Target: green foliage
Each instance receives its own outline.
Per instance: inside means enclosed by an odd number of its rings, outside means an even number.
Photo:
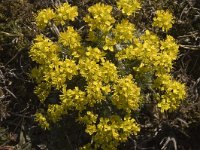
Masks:
[[[102,3],[96,3],[88,8],[88,13],[83,19],[88,26],[81,31],[73,27],[73,21],[76,21],[78,14],[76,6],[65,3],[54,9],[45,9],[39,12],[36,21],[38,27],[44,31],[52,28],[57,31],[57,37],[51,39],[44,35],[40,35],[36,37],[29,53],[32,60],[38,63],[38,67],[34,68],[32,72],[32,77],[36,80],[37,84],[35,91],[41,102],[48,108],[36,113],[36,121],[45,129],[51,129],[51,123],[55,123],[62,119],[63,115],[68,115],[73,111],[78,113],[77,121],[85,125],[85,132],[91,135],[92,142],[81,148],[86,149],[116,149],[119,144],[126,141],[132,134],[137,135],[140,130],[140,126],[136,119],[133,117],[145,102],[146,89],[154,91],[152,100],[161,112],[175,110],[186,95],[185,86],[171,77],[171,71],[173,67],[173,61],[177,59],[178,51],[179,47],[172,36],[166,34],[166,38],[160,37],[152,31],[147,30],[144,32],[139,31],[128,17],[134,15],[137,10],[141,9],[141,5],[138,1],[124,0],[119,0],[116,7],[123,18],[115,18],[112,6]],[[171,13],[163,11],[157,11],[153,24],[155,26],[162,28],[163,31],[167,31],[171,28],[174,21]],[[48,96],[52,91],[56,91],[60,98],[53,103],[49,101]],[[76,77],[85,79],[81,84],[75,83],[71,85],[69,83],[74,81]],[[151,81],[151,85],[146,86],[148,83],[142,79],[145,75]],[[137,62],[131,66],[127,62]],[[85,33],[89,38],[83,38]],[[140,34],[136,34],[137,30]]]

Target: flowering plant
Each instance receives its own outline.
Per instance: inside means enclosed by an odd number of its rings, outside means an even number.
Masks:
[[[78,111],[77,121],[85,125],[85,132],[92,136],[92,142],[82,147],[82,149],[116,149],[119,144],[126,141],[132,134],[137,135],[140,130],[140,126],[136,119],[133,118],[133,114],[138,111],[145,102],[145,90],[150,89],[154,91],[153,98],[154,101],[161,112],[175,110],[186,95],[185,90],[185,86],[171,77],[170,73],[172,69],[173,61],[177,59],[178,51],[179,47],[172,36],[168,35],[163,40],[151,31],[147,30],[139,36],[135,33],[137,30],[136,26],[128,18],[141,8],[140,2],[136,0],[117,0],[117,8],[125,16],[120,19],[115,18],[113,14],[113,7],[103,3],[98,3],[88,8],[88,14],[83,19],[89,28],[82,32],[74,27],[72,22],[75,21],[78,14],[78,8],[67,3],[63,4],[54,10],[48,8],[39,12],[36,18],[36,22],[39,28],[44,30],[53,26],[60,30],[56,38],[51,39],[44,35],[38,35],[34,41],[29,54],[33,61],[37,62],[38,66],[32,70],[32,77],[36,80],[37,84],[35,92],[42,103],[48,107],[46,111],[36,113],[36,120],[44,129],[51,129],[51,123],[56,123],[64,116],[73,111]],[[153,26],[161,27],[163,31],[168,31],[172,26],[173,21],[170,12],[158,11],[154,19]],[[60,99],[51,104],[48,97],[52,91],[56,91]],[[168,22],[164,22],[167,16],[171,18]],[[83,33],[87,32],[87,38],[83,38]],[[135,65],[127,65],[128,61]],[[166,16],[161,20],[161,15]]]

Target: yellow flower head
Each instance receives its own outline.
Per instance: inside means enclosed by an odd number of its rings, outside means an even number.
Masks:
[[[44,9],[39,12],[36,18],[36,25],[39,27],[37,28],[44,29],[45,28],[50,20],[54,19],[56,15],[52,9],[48,8],[46,9]]]
[[[112,25],[115,21],[115,19],[111,16],[112,6],[106,5],[102,3],[98,3],[90,7],[89,8],[88,10],[90,14],[85,17],[84,20],[86,22],[87,22],[90,28],[90,30],[98,29],[104,32],[105,32],[109,31],[112,27]]]
[[[60,24],[63,25],[67,22],[65,21],[71,21],[69,20],[73,21],[76,19],[74,18],[78,16],[78,10],[77,6],[70,6],[70,4],[66,3],[63,4],[56,9],[57,16],[56,14],[55,20],[56,24]]]
[[[75,31],[73,27],[69,26],[67,27],[67,31],[63,32],[60,33],[59,42],[60,44],[61,42],[64,46],[68,46],[71,50],[72,48],[72,50],[77,48],[81,46],[81,38],[77,31],[76,30]]]
[[[135,29],[135,25],[129,22],[128,20],[124,19],[120,22],[122,23],[118,23],[113,31],[115,36],[116,41],[120,42],[124,41],[122,42],[132,41]]]
[[[35,116],[35,121],[38,122],[43,129],[49,129],[49,124],[44,116],[40,113],[36,113]]]
[[[141,8],[141,4],[140,4],[139,0],[118,0],[117,3],[118,8],[122,10],[122,14],[123,13],[129,16],[131,15]]]
[[[172,14],[172,13],[167,10],[166,11],[162,10],[157,10],[156,13],[156,17],[153,18],[154,22],[153,21],[153,26],[156,26],[162,28],[163,31],[168,31],[171,27],[172,29],[172,25],[174,22],[174,18]]]

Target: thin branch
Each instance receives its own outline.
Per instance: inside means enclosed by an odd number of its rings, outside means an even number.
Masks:
[[[3,88],[9,93],[16,99],[18,98],[6,87]]]
[[[200,44],[199,46],[187,45],[181,45],[183,44],[179,45],[181,47],[185,49],[194,50],[200,50]]]

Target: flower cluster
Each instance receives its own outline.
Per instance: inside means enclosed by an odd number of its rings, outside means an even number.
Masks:
[[[89,47],[87,47],[87,52],[85,54],[88,59],[92,61],[99,62],[102,58],[103,60],[103,58],[105,55],[105,53],[101,51],[101,50],[96,47],[95,48]]]
[[[161,40],[153,33],[148,30],[146,30],[144,34],[139,39],[134,38],[134,45],[131,45],[121,51],[119,51],[116,55],[116,57],[120,60],[125,59],[129,59],[131,60],[136,59],[141,61],[141,65],[136,69],[140,69],[146,67],[145,71],[146,70],[152,70],[160,72],[170,72],[172,68],[173,61],[177,59],[178,51],[179,46],[176,43],[173,37],[168,35],[165,40]]]
[[[94,121],[89,123],[87,123],[86,132],[91,135],[93,135],[93,141],[95,141],[95,149],[99,149],[100,148],[104,150],[111,149],[117,149],[117,147],[121,142],[125,142],[127,139],[131,134],[135,134],[136,135],[140,130],[139,125],[134,121],[136,120],[128,116],[126,116],[123,118],[117,115],[113,115],[109,117],[111,118],[99,118],[99,122],[97,126],[96,124],[97,116],[96,116],[93,114]],[[92,149],[92,145],[90,144],[87,145],[82,148],[83,149]],[[82,121],[89,120],[89,116],[83,116],[88,119],[86,119]]]
[[[76,49],[76,48],[81,46],[80,41],[81,41],[81,37],[80,36],[73,28],[73,27],[68,26],[67,31],[63,32],[60,33],[59,41],[62,45],[67,46],[69,46],[70,49]]]
[[[47,113],[48,119],[48,121],[50,121],[54,123],[55,123],[61,119],[62,115],[67,114],[67,112],[64,107],[64,105],[53,104],[49,104],[48,107]]]
[[[128,42],[132,41],[133,37],[133,33],[135,30],[135,26],[127,20],[125,20],[125,19],[120,22],[122,23],[117,24],[113,32],[115,36],[116,41],[121,42],[121,41],[125,42],[130,41]]]
[[[51,85],[57,89],[61,89],[65,84],[66,80],[71,80],[73,76],[77,74],[78,67],[76,65],[74,61],[66,58],[64,61],[58,60],[59,61],[54,61],[51,65],[47,66],[46,67],[44,74],[44,80],[47,82],[51,83]]]
[[[34,92],[38,97],[39,98],[41,103],[45,103],[44,102],[48,96],[51,90],[51,85],[45,82],[42,82],[38,84],[35,88]]]
[[[174,22],[174,18],[172,14],[173,13],[171,13],[167,10],[168,11],[161,10],[157,10],[156,13],[156,17],[153,18],[154,22],[153,21],[153,26],[156,26],[162,28],[163,31],[168,31],[171,27],[172,29],[172,25]]]
[[[62,94],[60,95],[60,99],[62,104],[60,104],[66,108],[66,110],[71,110],[75,109],[76,110],[80,110],[78,111],[84,110],[87,103],[86,98],[86,93],[82,91],[77,87],[74,88],[76,89],[70,90],[72,89],[66,90],[66,88],[63,88],[62,90]]]
[[[166,72],[164,71],[170,72],[172,68],[173,62],[173,61],[177,59],[178,54],[179,50],[179,47],[175,41],[175,39],[171,36],[168,35],[164,41],[160,41],[160,50],[158,62],[154,64],[159,68],[160,72]]]
[[[111,16],[112,6],[106,5],[102,3],[98,3],[92,6],[88,9],[89,13],[89,15],[87,15],[84,19],[85,22],[87,22],[90,28],[90,30],[98,29],[104,32],[105,32],[109,31],[112,27],[112,25],[115,21],[115,19]]]
[[[132,80],[133,80],[131,75],[130,75],[126,77],[118,80],[117,84],[113,86],[114,90],[114,94],[112,96],[112,101],[115,106],[119,109],[123,109],[128,112],[131,112],[131,110],[137,110],[139,106],[139,102],[140,90],[133,82]],[[123,98],[123,102],[122,100]]]
[[[38,113],[35,114],[35,121],[39,122],[40,126],[45,129],[48,129],[49,128],[49,124],[46,119],[42,114],[38,112]]]
[[[78,7],[76,6],[71,7],[68,3],[64,3],[63,5],[59,6],[56,10],[56,15],[55,20],[56,24],[60,25],[59,24],[63,25],[67,22],[66,21],[72,20],[70,21],[74,21],[76,19],[74,18],[78,16]]]
[[[81,38],[79,34],[72,26],[68,26],[67,28],[68,29],[63,32],[60,32],[58,43],[62,44],[65,48],[68,48],[65,51],[66,54],[70,54],[76,58],[80,57],[82,54]]]
[[[117,43],[116,40],[109,37],[105,37],[105,43],[103,47],[104,50],[108,50],[112,52],[113,50],[114,52],[114,47]]]
[[[118,8],[122,10],[123,13],[129,16],[131,15],[141,8],[141,3],[137,0],[118,0],[117,3]]]
[[[171,76],[167,74],[157,74],[158,78],[154,81],[154,87],[160,90],[161,91],[159,92],[163,94],[159,94],[157,93],[155,96],[158,101],[158,106],[161,110],[161,112],[168,111],[166,110],[172,111],[176,109],[180,105],[181,101],[185,98],[186,94],[185,85],[180,83],[180,82],[173,80]]]
[[[36,22],[38,27],[42,29],[46,27],[49,21],[53,19],[53,17],[54,19],[56,15],[52,9],[48,8],[49,9],[44,9],[38,13],[37,17],[36,18]]]
[[[60,24],[63,25],[67,22],[65,21],[73,21],[76,19],[74,18],[78,16],[78,14],[77,7],[75,6],[70,6],[70,4],[66,3],[64,3],[64,4],[58,7],[55,11],[53,9],[47,8],[49,9],[44,9],[39,12],[36,18],[36,23],[38,27],[38,28],[43,29],[46,27],[51,20],[55,22],[57,26],[58,25]]]
[[[162,112],[169,110],[175,110],[179,105],[186,95],[184,85],[177,81],[170,79],[170,73],[172,69],[173,61],[177,59],[179,46],[176,44],[175,40],[172,36],[168,35],[167,35],[166,39],[162,40],[158,38],[158,36],[151,32],[147,30],[146,30],[144,34],[139,37],[139,39],[134,38],[134,44],[129,46],[126,48],[120,51],[116,54],[116,57],[120,60],[136,60],[140,61],[139,65],[134,67],[133,69],[137,72],[136,76],[138,76],[138,81],[139,79],[141,83],[141,78],[148,78],[148,80],[152,80],[154,78],[154,79],[156,83],[153,87],[156,89],[163,89],[163,91],[158,93],[157,92],[156,97],[160,97],[160,100],[156,101],[158,102],[157,106],[161,109],[161,113]],[[175,94],[173,90],[168,90],[172,88],[171,87],[176,89],[179,92]],[[163,81],[165,84],[165,88],[163,88]],[[167,93],[163,94],[165,95],[159,94],[164,92],[164,91]],[[159,76],[154,76],[154,74],[159,74]],[[147,84],[147,80],[143,81]],[[153,81],[149,81],[152,84]],[[143,86],[145,83],[142,83]]]
[[[35,42],[33,46],[32,46],[30,51],[29,54],[33,61],[35,61],[39,64],[45,64],[49,63],[50,64],[53,60],[57,59],[57,54],[59,53],[60,49],[58,45],[46,37],[42,36],[44,35],[39,35],[35,38]]]

